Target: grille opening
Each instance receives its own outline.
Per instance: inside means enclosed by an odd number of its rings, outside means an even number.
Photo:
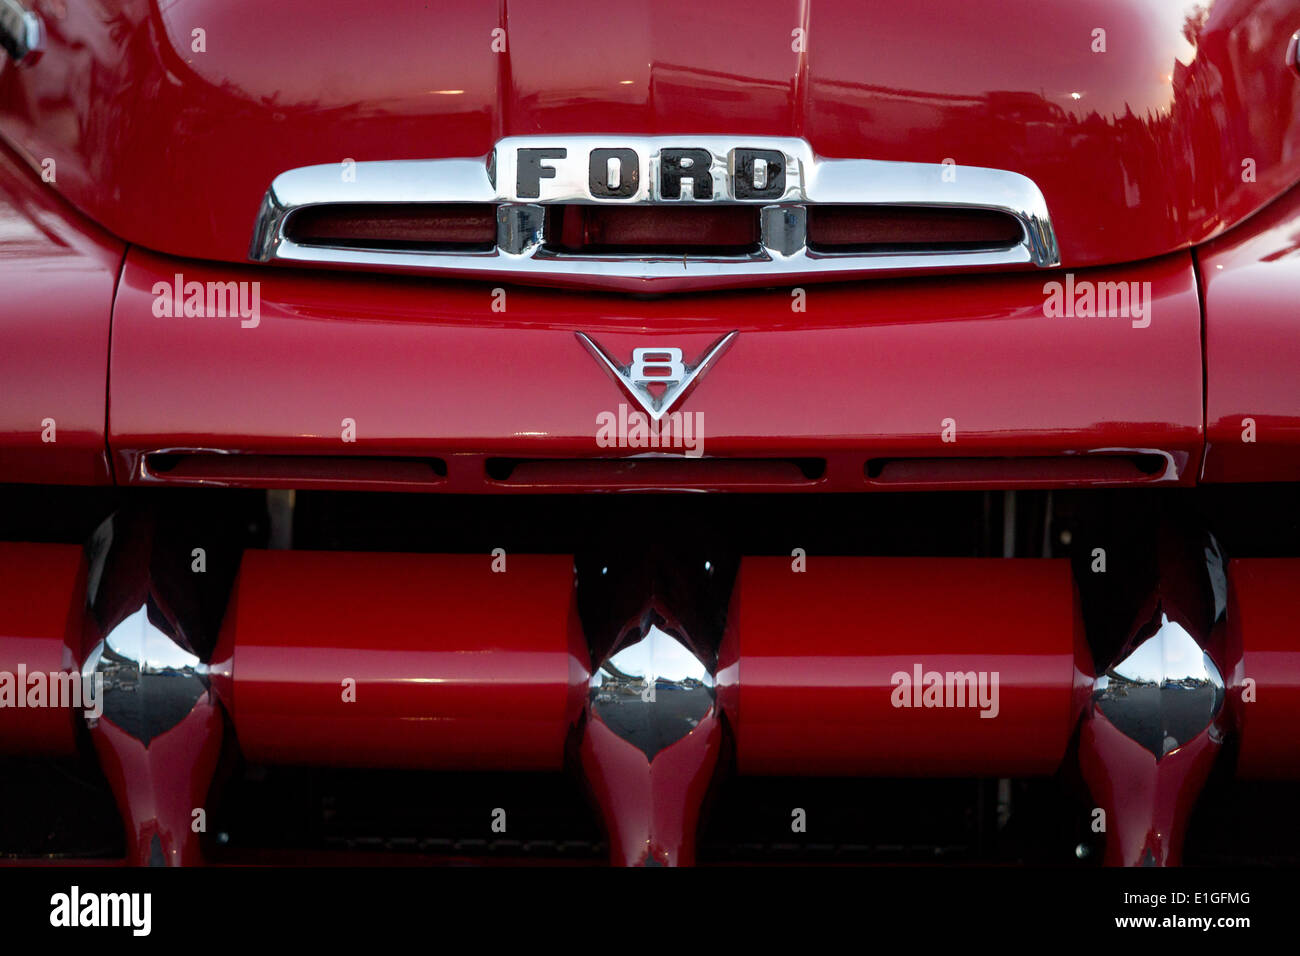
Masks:
[[[371,456],[340,456],[221,454],[197,452],[165,452],[146,454],[144,464],[145,475],[160,480],[180,483],[237,482],[256,486],[269,484],[349,482],[425,485],[440,482],[446,478],[447,468],[444,459]]]
[[[755,206],[655,206],[627,207],[577,204],[547,206],[544,242],[554,252],[576,254],[606,253],[683,255],[746,255],[758,251],[760,236],[759,209]]]
[[[225,845],[210,841],[204,848],[214,862],[244,863],[267,858],[291,863],[307,854],[327,854],[334,865],[399,862],[421,855],[462,858],[467,862],[516,864],[531,861],[604,863],[608,849],[576,779],[567,773],[442,772],[411,770],[326,768],[242,763],[219,794],[211,815],[229,835]],[[481,807],[505,786],[520,797],[507,833],[493,835],[480,825]]]
[[[811,250],[840,253],[991,250],[1011,248],[1023,240],[1023,231],[1018,221],[1009,215],[991,210],[926,207],[898,207],[841,205],[827,206],[809,205],[807,243]]]
[[[557,459],[488,458],[485,464],[487,477],[494,482],[516,485],[580,485],[593,482],[615,485],[695,484],[735,486],[752,485],[803,485],[821,480],[825,475],[826,461],[818,458],[769,459],[671,458]]]
[[[559,204],[547,206],[543,243],[555,254],[586,254],[742,256],[758,252],[761,238],[760,209],[755,205],[626,206]],[[496,205],[488,203],[390,203],[382,204],[322,204],[301,209],[290,217],[285,226],[285,237],[301,245],[396,251],[491,252],[497,241]],[[1022,226],[1011,216],[991,210],[885,206],[809,205],[807,239],[809,250],[833,253],[867,253],[998,250],[1011,248],[1023,240]]]
[[[1167,460],[1159,454],[1134,454],[1130,455],[1080,455],[1023,457],[879,458],[867,460],[865,467],[866,477],[871,483],[900,485],[1014,483],[1050,483],[1072,481],[1109,481],[1130,482],[1157,479],[1165,472]]]
[[[307,207],[294,214],[286,224],[285,233],[288,238],[299,244],[374,249],[472,252],[492,250],[497,239],[496,208],[493,204],[413,203],[409,204],[330,204]]]

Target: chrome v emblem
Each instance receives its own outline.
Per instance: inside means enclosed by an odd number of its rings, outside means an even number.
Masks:
[[[731,331],[714,342],[695,365],[684,364],[682,349],[673,347],[646,347],[633,349],[631,365],[620,365],[589,337],[580,331],[574,333],[597,360],[604,365],[614,378],[654,421],[658,421],[679,401],[685,397],[699,378],[721,355],[729,346],[738,333]],[[656,393],[654,386],[658,386],[662,389]]]

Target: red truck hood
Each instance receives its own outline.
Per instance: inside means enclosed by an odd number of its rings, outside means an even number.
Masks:
[[[1284,64],[1290,34],[1298,25],[1292,0],[1222,0],[1210,4],[1136,0],[1044,4],[1037,0],[949,0],[865,8],[848,0],[751,0],[733,5],[657,0],[413,4],[403,0],[283,0],[274,4],[205,0],[107,0],[44,6],[48,48],[35,63],[0,67],[0,132],[37,169],[53,158],[56,187],[85,213],[127,241],[182,256],[246,262],[258,205],[273,177],[292,167],[355,160],[486,156],[504,135],[578,133],[774,135],[804,137],[820,156],[958,164],[1012,170],[1034,179],[1047,199],[1065,267],[1141,259],[1200,242],[1249,215],[1300,179],[1300,75]]]

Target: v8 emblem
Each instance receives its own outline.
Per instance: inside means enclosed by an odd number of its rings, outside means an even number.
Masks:
[[[715,341],[694,366],[685,364],[682,349],[674,347],[641,347],[633,350],[631,364],[626,366],[619,364],[585,333],[575,332],[577,337],[623,388],[653,420],[659,421],[674,405],[685,397],[699,378],[726,350],[738,333],[733,330]]]

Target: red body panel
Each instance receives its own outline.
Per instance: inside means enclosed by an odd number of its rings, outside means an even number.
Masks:
[[[1290,0],[1242,0],[1205,4],[1164,0],[1099,0],[1061,5],[1025,0],[886,5],[864,12],[858,4],[763,0],[745,5],[745,15],[684,0],[640,0],[611,9],[595,0],[458,5],[298,0],[251,8],[218,0],[162,5],[146,0],[48,5],[48,49],[32,67],[0,66],[0,129],[36,165],[49,156],[59,164],[58,189],[95,219],[128,241],[178,255],[245,261],[258,204],[273,177],[291,167],[341,161],[485,156],[504,134],[618,132],[804,136],[820,155],[1006,168],[1030,176],[1047,196],[1066,267],[1137,260],[1201,241],[1253,212],[1300,178],[1300,76],[1283,64],[1296,13]],[[493,52],[493,29],[504,30],[505,51]],[[1245,158],[1254,162],[1251,181],[1242,174]]]
[[[84,622],[86,568],[80,546],[2,542],[0,546],[0,671],[9,676],[18,694],[27,689],[17,685],[20,666],[29,677],[39,673],[46,682],[51,674],[63,673],[78,674]],[[0,704],[0,753],[68,755],[76,752],[75,728],[82,714],[66,707],[18,707],[16,698]]]
[[[113,791],[122,818],[126,840],[126,861],[131,865],[189,866],[202,864],[201,839],[195,827],[194,809],[206,808],[209,791],[222,748],[225,721],[213,693],[206,693],[178,724],[146,745],[105,719],[90,732],[103,772]]]
[[[1295,779],[1300,776],[1300,739],[1296,733],[1300,723],[1300,644],[1296,637],[1296,597],[1300,590],[1300,559],[1237,559],[1230,564],[1228,622],[1234,645],[1240,648],[1242,659],[1229,696],[1237,711],[1241,742],[1236,772],[1246,777]]]
[[[1182,863],[1183,840],[1197,799],[1221,749],[1221,739],[1206,731],[1157,761],[1152,753],[1117,729],[1104,716],[1095,715],[1083,721],[1079,745],[1080,771],[1098,808],[1105,811],[1106,845],[1104,863],[1109,866],[1176,866]]]
[[[0,481],[69,484],[95,484],[109,481],[105,443],[108,346],[113,295],[123,255],[123,245],[74,212],[6,150],[0,147],[0,322]]]
[[[690,733],[649,760],[641,749],[618,736],[599,720],[589,718],[578,752],[587,787],[600,813],[608,837],[611,863],[617,866],[657,865],[664,866],[694,866],[702,805],[709,790],[722,751],[723,729],[714,707]]]
[[[718,692],[736,730],[738,770],[743,773],[830,775],[929,776],[953,775],[1006,776],[1051,773],[1058,767],[1081,710],[1091,669],[1069,565],[1067,561],[813,557],[804,572],[794,572],[788,557],[745,557],[739,570]],[[996,707],[925,706],[921,686],[910,680],[918,664],[922,673],[972,672],[998,675]]]
[[[1203,479],[1207,481],[1294,481],[1300,479],[1300,215],[1300,192],[1297,188],[1258,217],[1198,252],[1205,301],[1206,399],[1207,443]]]
[[[572,606],[573,558],[566,556],[509,555],[506,573],[493,573],[491,556],[372,554],[247,551],[212,669],[215,686],[231,714],[242,751],[250,760],[340,766],[388,766],[433,769],[559,769],[568,729],[581,707],[586,680],[585,650]],[[354,681],[353,700],[345,700],[344,681]]]
[[[597,415],[634,404],[574,336],[581,329],[625,363],[633,346],[674,345],[695,356],[721,335],[739,329],[736,339],[679,408],[702,416],[704,455],[773,458],[817,455],[828,462],[823,480],[784,483],[746,477],[745,489],[864,490],[866,460],[881,457],[1081,456],[1094,451],[1160,451],[1173,466],[1166,470],[1114,478],[975,475],[965,487],[1194,482],[1201,448],[1200,315],[1190,257],[1183,254],[1133,266],[1080,273],[1076,280],[1151,282],[1151,325],[1136,329],[1128,318],[1047,318],[1043,313],[1045,275],[906,281],[809,289],[806,312],[792,312],[788,290],[650,300],[514,288],[500,313],[489,287],[415,280],[212,267],[131,251],[114,315],[110,436],[118,481],[222,482],[220,476],[145,475],[140,455],[164,449],[217,449],[264,455],[371,456],[444,456],[448,475],[426,485],[445,491],[565,490],[558,480],[490,481],[482,459],[489,456],[568,458],[634,455],[638,450],[597,447]],[[153,287],[179,273],[188,281],[260,281],[261,316],[256,327],[242,328],[240,318],[157,317]],[[696,475],[663,484],[729,488],[725,478],[709,479],[709,461],[683,462]],[[912,479],[879,487],[951,487],[963,484],[948,475]],[[584,476],[584,487],[616,486],[612,477]],[[249,464],[244,483],[272,485]],[[356,422],[355,442],[343,441],[343,419]],[[947,418],[955,420],[955,442],[940,435]],[[383,487],[339,477],[336,485]]]

